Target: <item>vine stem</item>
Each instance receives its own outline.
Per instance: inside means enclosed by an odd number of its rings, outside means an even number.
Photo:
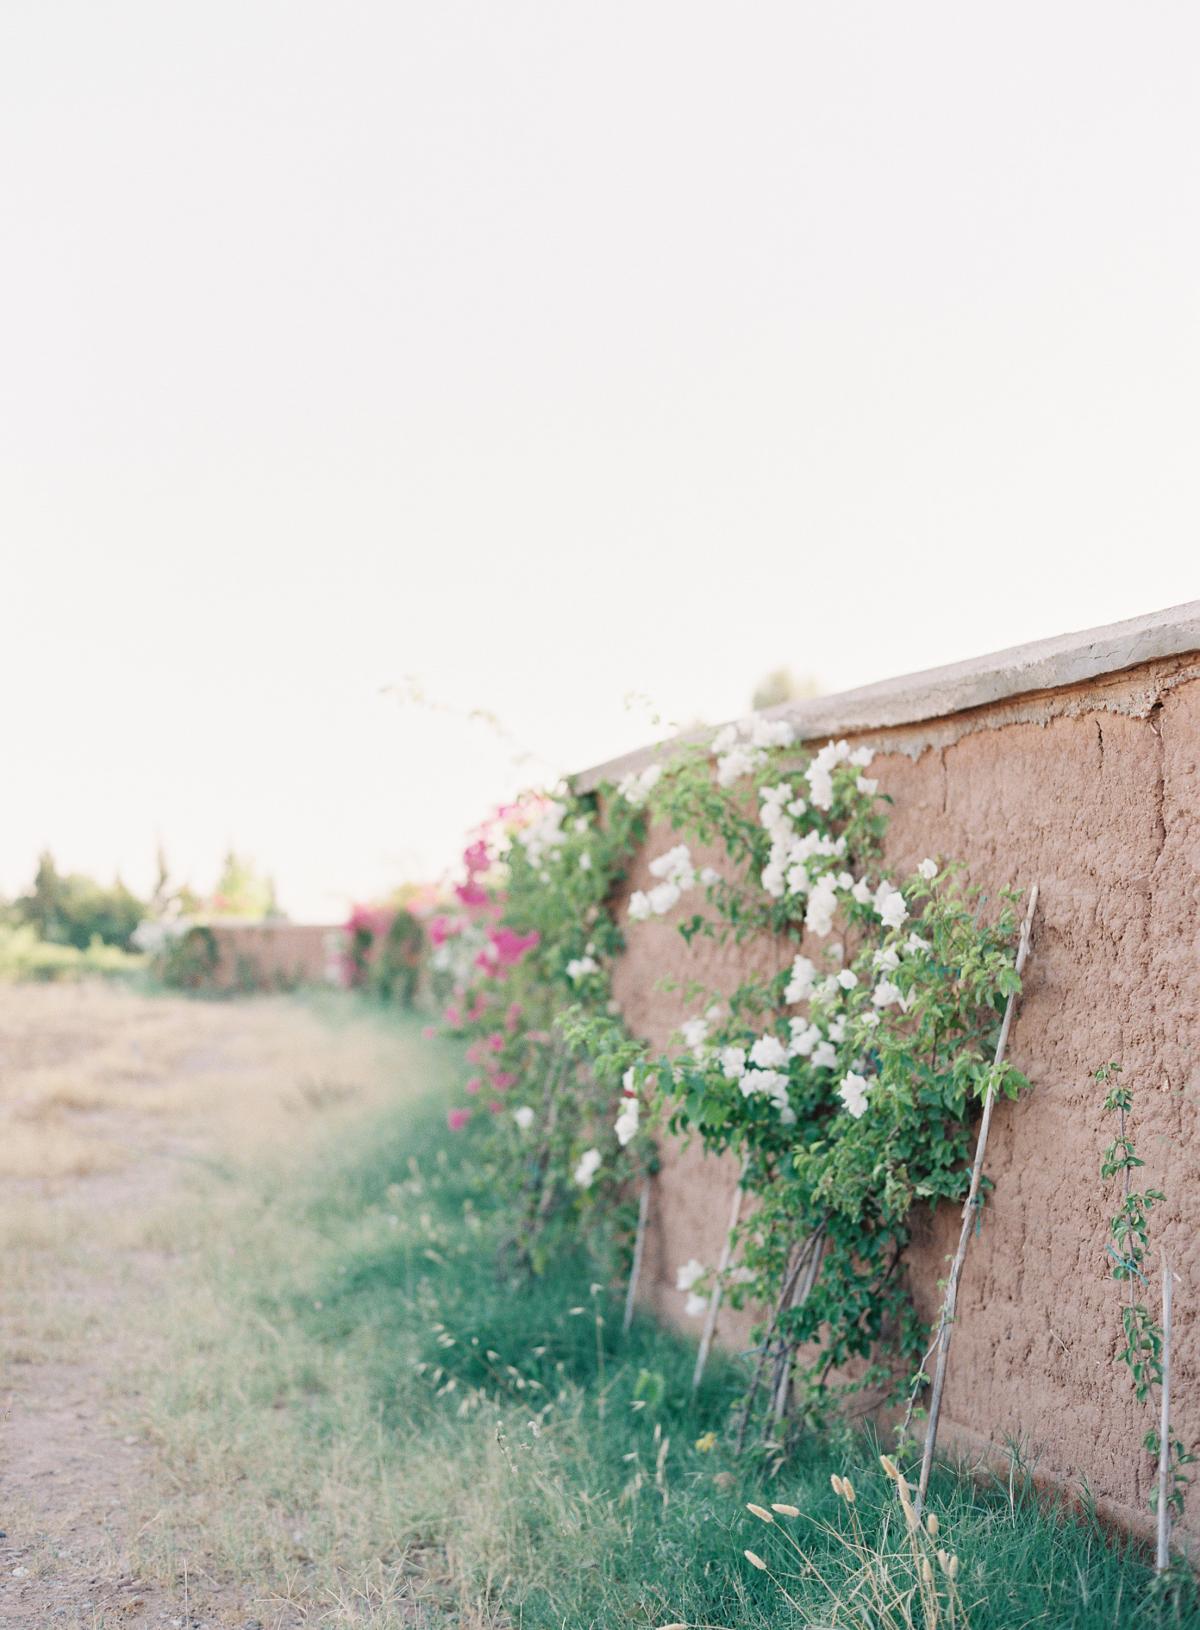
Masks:
[[[986,1146],[995,1099],[994,1071],[1004,1060],[1016,1002],[1016,991],[1008,997],[995,1052],[992,1072],[986,1092],[968,1192],[963,1208],[960,1237],[948,1278],[936,1338],[936,1362],[918,1486],[914,1506],[918,1517],[924,1504],[937,1436],[960,1279],[977,1214]],[[1022,972],[1028,955],[1039,889],[1036,882],[1031,889],[1016,956],[1015,969],[1018,977]]]
[[[631,1327],[642,1264],[649,1205],[651,1181],[648,1174],[643,1180],[640,1193],[633,1255],[624,1311],[622,1328],[623,1334],[627,1334]]]
[[[1170,1358],[1172,1303],[1172,1273],[1165,1249],[1161,1252],[1162,1270],[1162,1354],[1161,1365],[1156,1570],[1161,1573],[1170,1566],[1170,1523],[1169,1480],[1171,1453],[1169,1397],[1170,1393]]]
[[[701,1383],[715,1334],[718,1315],[723,1294],[724,1280],[732,1253],[734,1234],[739,1222],[744,1195],[744,1183],[746,1167],[744,1162],[732,1200],[729,1222],[716,1272],[715,1282],[710,1297],[692,1379],[692,1391],[696,1391]]]

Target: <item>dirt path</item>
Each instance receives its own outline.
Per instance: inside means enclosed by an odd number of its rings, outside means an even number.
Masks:
[[[139,1431],[135,1376],[154,1357],[147,1308],[168,1298],[174,1269],[188,1242],[173,1235],[171,1216],[204,1163],[263,1144],[311,1136],[311,1121],[332,1106],[351,1111],[384,1089],[379,1034],[368,1024],[335,1031],[304,1007],[282,999],[207,1005],[90,987],[0,987],[0,1398],[0,1623],[15,1630],[144,1630],[168,1625],[203,1630],[275,1630],[299,1621],[254,1597],[253,1581],[236,1584],[208,1577],[202,1556],[179,1558],[171,1578],[137,1577],[130,1559],[160,1467]]]

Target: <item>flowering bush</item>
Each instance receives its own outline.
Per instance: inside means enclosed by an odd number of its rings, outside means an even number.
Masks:
[[[786,1398],[799,1350],[807,1403],[816,1404],[833,1390],[878,1383],[897,1390],[919,1359],[923,1334],[904,1281],[902,1257],[915,1204],[962,1199],[967,1184],[971,1111],[989,1089],[1013,1097],[1024,1082],[1010,1064],[992,1065],[991,1048],[1006,997],[1017,988],[1011,907],[988,916],[955,867],[927,857],[909,878],[890,877],[881,862],[886,800],[868,774],[872,751],[833,741],[811,755],[794,744],[786,722],[755,719],[586,799],[565,794],[524,803],[466,853],[461,915],[430,931],[468,969],[445,1018],[472,1038],[467,1054],[478,1070],[466,1086],[506,1122],[522,1198],[521,1238],[536,1250],[549,1216],[595,1216],[652,1157],[647,1124],[698,1136],[711,1152],[736,1152],[754,1208],[739,1230],[740,1261],[728,1276],[731,1296],[769,1309],[758,1371],[775,1366],[769,1397]],[[629,898],[630,921],[671,916],[687,942],[701,936],[785,947],[781,966],[728,992],[704,992],[669,1053],[655,1058],[622,1028],[611,1001],[608,969],[623,940],[609,903],[650,813],[671,827],[677,840],[649,862],[653,885]],[[679,1266],[690,1314],[707,1308],[708,1275],[696,1261]],[[697,865],[692,843],[719,851],[720,867]]]
[[[901,1260],[915,1203],[962,1199],[968,1176],[970,1114],[992,1083],[998,1093],[1014,1096],[1023,1080],[1011,1065],[992,1066],[991,1047],[1005,1000],[1018,983],[1012,954],[1015,924],[1008,906],[988,923],[978,893],[962,887],[957,869],[927,857],[912,876],[897,882],[882,869],[883,799],[869,776],[871,750],[831,742],[810,758],[785,740],[787,725],[758,723],[717,736],[715,776],[704,751],[692,750],[667,771],[652,795],[655,808],[679,834],[720,846],[729,863],[720,872],[696,870],[688,844],[679,842],[649,863],[656,887],[629,900],[631,919],[686,910],[677,923],[683,935],[797,943],[785,964],[769,975],[748,979],[730,996],[709,994],[682,1027],[677,1051],[637,1065],[633,1077],[674,1131],[696,1133],[713,1152],[736,1151],[756,1205],[739,1232],[742,1258],[730,1294],[774,1309],[763,1354],[775,1360],[775,1397],[788,1385],[792,1355],[804,1343],[816,1349],[803,1373],[814,1401],[836,1370],[842,1386],[899,1381],[891,1367],[872,1362],[885,1336],[910,1367],[919,1360],[923,1335],[904,1282]],[[703,1311],[691,1277],[692,1309]]]
[[[637,805],[615,796],[604,802],[560,791],[503,808],[475,836],[463,855],[464,881],[454,890],[455,906],[429,923],[435,964],[450,983],[442,1022],[468,1040],[466,1094],[474,1103],[451,1110],[451,1127],[461,1131],[483,1105],[493,1130],[489,1156],[519,1197],[514,1224],[514,1248],[536,1269],[544,1259],[557,1229],[609,1219],[640,1156],[632,1146],[638,1127],[636,1103],[611,1125],[620,1071],[637,1053],[610,1013],[609,967],[624,943],[609,904],[645,824]]]
[[[427,942],[425,932],[417,915],[404,907],[355,905],[343,929],[344,945],[342,964],[343,983],[350,988],[367,990],[387,1001],[397,1001],[409,1007],[414,1004]]]

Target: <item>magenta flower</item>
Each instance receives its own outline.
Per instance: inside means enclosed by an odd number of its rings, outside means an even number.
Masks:
[[[490,938],[496,960],[502,965],[513,965],[520,961],[525,954],[540,942],[540,936],[536,930],[524,936],[505,926],[490,931]]]
[[[505,1021],[506,1028],[511,1032],[515,1030],[523,1011],[523,1009],[520,1003],[513,1002],[509,1007],[506,1014]]]
[[[491,1082],[494,1089],[498,1091],[505,1091],[514,1085],[518,1078],[516,1073],[507,1071],[496,1071],[491,1076]]]
[[[470,1108],[457,1107],[449,1110],[447,1117],[449,1129],[454,1132],[461,1131],[468,1123],[471,1116]]]
[[[470,1044],[466,1050],[466,1058],[469,1063],[474,1064],[481,1064],[483,1061],[483,1044],[479,1039]]]
[[[426,1039],[431,1039],[437,1035],[437,1027],[433,1025],[425,1025],[422,1029],[422,1036]]]
[[[461,1026],[462,1022],[462,1015],[460,1010],[455,1004],[451,1004],[446,1007],[443,1016],[444,1021],[449,1027],[457,1028]]]
[[[486,1039],[486,1045],[489,1050],[494,1053],[498,1053],[502,1051],[505,1044],[505,1036],[500,1032],[493,1032],[488,1035]]]
[[[483,1083],[481,1076],[473,1076],[466,1081],[465,1086],[466,1092],[473,1095],[478,1094],[482,1087]]]
[[[486,872],[492,864],[486,841],[481,838],[464,850],[463,861],[468,874],[473,877],[477,873]]]

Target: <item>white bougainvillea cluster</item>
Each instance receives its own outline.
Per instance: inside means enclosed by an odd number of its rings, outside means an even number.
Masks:
[[[1011,911],[987,925],[958,885],[953,869],[927,856],[908,878],[894,879],[884,869],[881,844],[885,823],[870,749],[832,740],[809,757],[796,747],[786,721],[756,720],[725,728],[712,742],[712,760],[698,753],[654,781],[649,809],[685,840],[690,831],[729,858],[720,871],[697,867],[689,841],[676,841],[648,863],[654,886],[631,895],[627,918],[635,924],[676,912],[686,938],[784,934],[801,942],[778,973],[743,984],[732,998],[710,993],[680,1027],[676,1051],[625,1072],[617,1137],[639,1125],[637,1103],[643,1097],[680,1129],[697,1130],[710,1148],[737,1150],[758,1206],[742,1240],[745,1260],[735,1281],[764,1303],[773,1300],[797,1241],[818,1228],[825,1237],[819,1285],[802,1309],[787,1309],[779,1326],[786,1336],[812,1341],[823,1329],[832,1362],[867,1356],[884,1328],[893,1330],[905,1355],[914,1354],[920,1331],[894,1267],[916,1199],[957,1198],[964,1178],[970,1107],[989,1079],[987,1036],[1013,980]],[[705,1269],[693,1259],[680,1268],[678,1284],[691,1314],[703,1312]],[[998,1089],[1014,1093],[1021,1078],[1005,1066]]]

